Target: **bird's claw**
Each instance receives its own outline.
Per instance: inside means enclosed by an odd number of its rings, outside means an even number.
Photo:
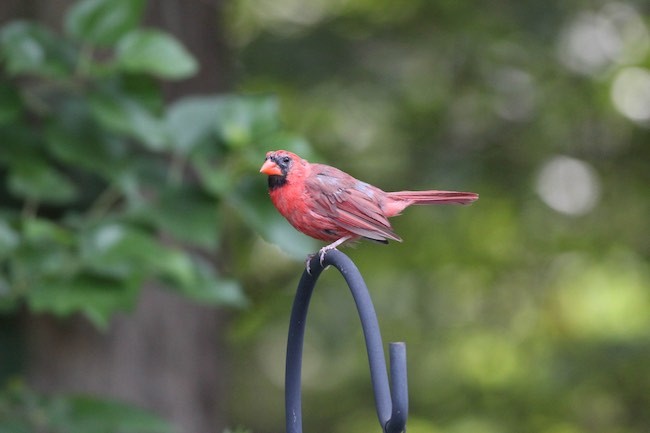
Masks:
[[[319,250],[319,261],[322,268],[324,265],[324,260],[326,253],[330,250],[325,247]]]
[[[318,252],[320,265],[324,268],[324,262],[325,256],[329,250],[336,250],[338,246],[351,239],[351,236],[345,236],[332,243],[321,248]],[[310,262],[316,254],[310,254],[307,258],[306,265],[306,269],[309,275],[311,275]]]
[[[305,267],[308,274],[311,275],[310,263],[316,254],[308,254],[308,255],[305,262]]]
[[[324,260],[327,253],[331,250],[336,249],[335,247],[328,248],[327,246],[322,248],[318,251],[318,253],[308,255],[305,262],[305,267],[308,274],[311,275],[311,269],[310,264],[312,259],[317,255],[319,256],[319,262],[321,266],[321,267],[325,267],[324,264]]]

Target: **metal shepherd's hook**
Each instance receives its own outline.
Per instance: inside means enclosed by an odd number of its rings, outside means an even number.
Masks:
[[[298,286],[291,314],[287,348],[285,387],[286,417],[286,433],[302,433],[301,386],[301,373],[303,342],[309,302],[318,277],[326,266],[331,265],[338,269],[346,281],[351,291],[360,317],[366,344],[378,418],[383,433],[399,433],[405,430],[408,411],[408,393],[405,342],[389,343],[390,361],[390,388],[387,372],[382,341],[377,318],[367,287],[357,267],[348,256],[337,250],[332,250],[327,253],[321,266],[317,254],[310,262],[311,274],[304,272]]]

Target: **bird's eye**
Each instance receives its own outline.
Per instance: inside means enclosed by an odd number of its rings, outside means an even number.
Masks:
[[[291,158],[287,156],[286,156],[282,158],[282,163],[285,164],[289,164],[289,163],[291,160]]]

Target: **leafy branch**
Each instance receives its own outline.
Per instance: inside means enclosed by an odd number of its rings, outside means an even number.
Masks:
[[[209,304],[244,305],[246,301],[238,282],[220,272],[208,260],[220,254],[222,208],[232,202],[243,203],[244,221],[271,239],[279,220],[266,204],[258,204],[258,192],[249,187],[248,175],[258,165],[269,139],[281,146],[292,147],[292,139],[280,128],[277,103],[273,97],[224,95],[190,96],[166,105],[159,86],[160,81],[186,79],[197,72],[198,62],[175,37],[159,30],[140,27],[145,0],[81,0],[65,14],[65,33],[59,36],[36,22],[13,21],[0,28],[0,134],[4,137],[0,157],[0,286],[8,288],[0,293],[0,308],[6,312],[23,303],[34,312],[49,312],[63,317],[80,311],[97,326],[106,328],[114,312],[133,307],[143,282],[154,279],[196,301]]]

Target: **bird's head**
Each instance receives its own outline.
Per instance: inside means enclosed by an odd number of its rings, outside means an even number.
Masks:
[[[287,177],[293,174],[306,164],[306,161],[291,152],[283,150],[273,151],[267,152],[264,163],[260,169],[260,172],[268,175],[269,188],[273,189],[283,185],[287,182]]]

